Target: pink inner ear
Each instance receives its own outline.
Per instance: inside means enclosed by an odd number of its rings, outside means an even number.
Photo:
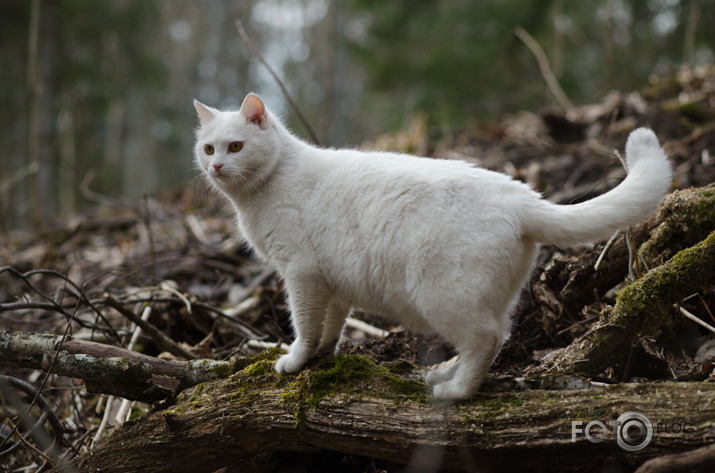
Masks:
[[[244,100],[240,111],[246,118],[248,122],[256,124],[261,128],[265,128],[266,116],[265,106],[259,97],[253,94],[249,94]]]

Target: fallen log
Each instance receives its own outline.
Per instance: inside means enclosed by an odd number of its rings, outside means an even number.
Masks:
[[[228,379],[198,385],[182,393],[175,405],[124,425],[95,448],[72,462],[79,472],[209,472],[242,464],[258,454],[289,451],[296,452],[327,451],[378,458],[393,464],[410,465],[423,472],[450,469],[489,471],[600,471],[604,465],[620,464],[631,470],[651,457],[692,450],[715,440],[715,383],[655,382],[594,387],[588,383],[565,383],[566,390],[529,388],[530,382],[510,383],[507,391],[482,392],[466,403],[435,402],[424,383],[413,378],[413,367],[401,362],[390,368],[375,365],[364,357],[339,355],[319,359],[297,376],[277,375],[273,370],[273,360],[267,359],[251,364]],[[619,447],[617,430],[610,424],[631,410],[646,414],[653,429],[653,438],[642,449],[628,452]],[[609,426],[604,433],[598,425]]]
[[[283,451],[306,452],[322,450],[377,458],[397,464],[426,468],[468,469],[477,466],[486,471],[512,471],[516,466],[534,471],[596,471],[607,461],[634,467],[655,456],[686,451],[715,440],[715,383],[651,383],[598,386],[581,377],[550,375],[525,379],[489,379],[482,392],[469,401],[457,404],[434,401],[414,365],[404,362],[387,367],[379,366],[360,356],[336,355],[314,361],[309,369],[296,376],[279,375],[272,370],[277,350],[237,361],[230,367],[199,369],[207,380],[239,370],[227,379],[200,383],[182,392],[174,405],[129,423],[72,464],[79,471],[208,472],[249,460],[257,455]],[[198,361],[185,362],[162,360],[113,347],[43,334],[0,333],[0,359],[4,366],[32,367],[83,378],[97,392],[146,396],[145,392],[162,392],[154,387],[147,391],[146,384],[166,376],[179,386],[200,380],[196,375],[185,377],[189,365],[200,366]],[[645,449],[629,453],[617,446],[616,430],[610,430],[601,443],[591,443],[584,434],[593,420],[608,425],[630,410],[647,414],[657,434]],[[59,347],[61,358],[77,355],[89,363],[80,369],[57,361],[47,365]],[[558,467],[547,461],[556,449],[560,452]],[[583,462],[584,455],[598,455],[599,462]]]

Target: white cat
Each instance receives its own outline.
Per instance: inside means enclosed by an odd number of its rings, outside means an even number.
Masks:
[[[357,308],[381,315],[414,330],[440,333],[460,354],[459,362],[446,369],[432,371],[425,377],[438,399],[461,400],[474,394],[487,375],[488,369],[510,332],[509,312],[532,268],[539,242],[565,245],[605,239],[619,229],[636,223],[653,211],[671,184],[671,166],[654,133],[646,128],[633,131],[626,145],[628,176],[618,187],[599,197],[580,204],[561,206],[546,201],[527,185],[505,175],[478,168],[465,162],[430,159],[390,153],[316,148],[294,137],[254,94],[247,95],[239,112],[220,111],[194,101],[201,125],[197,132],[195,159],[210,183],[230,200],[236,210],[240,231],[252,248],[284,277],[296,338],[287,354],[280,357],[274,368],[281,373],[297,373],[315,354],[333,352],[350,309]]]

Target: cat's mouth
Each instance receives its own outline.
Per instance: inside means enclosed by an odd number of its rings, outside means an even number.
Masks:
[[[209,173],[209,177],[215,180],[220,181],[225,181],[229,179],[230,177],[229,175],[220,171],[210,171]]]

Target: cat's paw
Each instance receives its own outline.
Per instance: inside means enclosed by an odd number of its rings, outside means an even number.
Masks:
[[[456,364],[449,367],[442,369],[434,369],[426,373],[424,377],[426,383],[432,386],[448,381],[453,378],[456,370]]]
[[[441,400],[456,401],[464,400],[471,396],[472,390],[452,380],[436,384],[433,389],[434,397]]]
[[[433,370],[426,373],[424,377],[425,382],[430,386],[434,386],[447,380],[444,377],[444,373],[440,370]]]
[[[279,373],[295,373],[301,370],[304,365],[306,361],[298,357],[293,354],[289,353],[290,354],[283,355],[278,359],[275,365],[275,371]]]
[[[333,341],[333,342],[325,344],[321,344],[318,348],[316,353],[319,355],[333,354],[336,353],[337,347],[337,340]]]

